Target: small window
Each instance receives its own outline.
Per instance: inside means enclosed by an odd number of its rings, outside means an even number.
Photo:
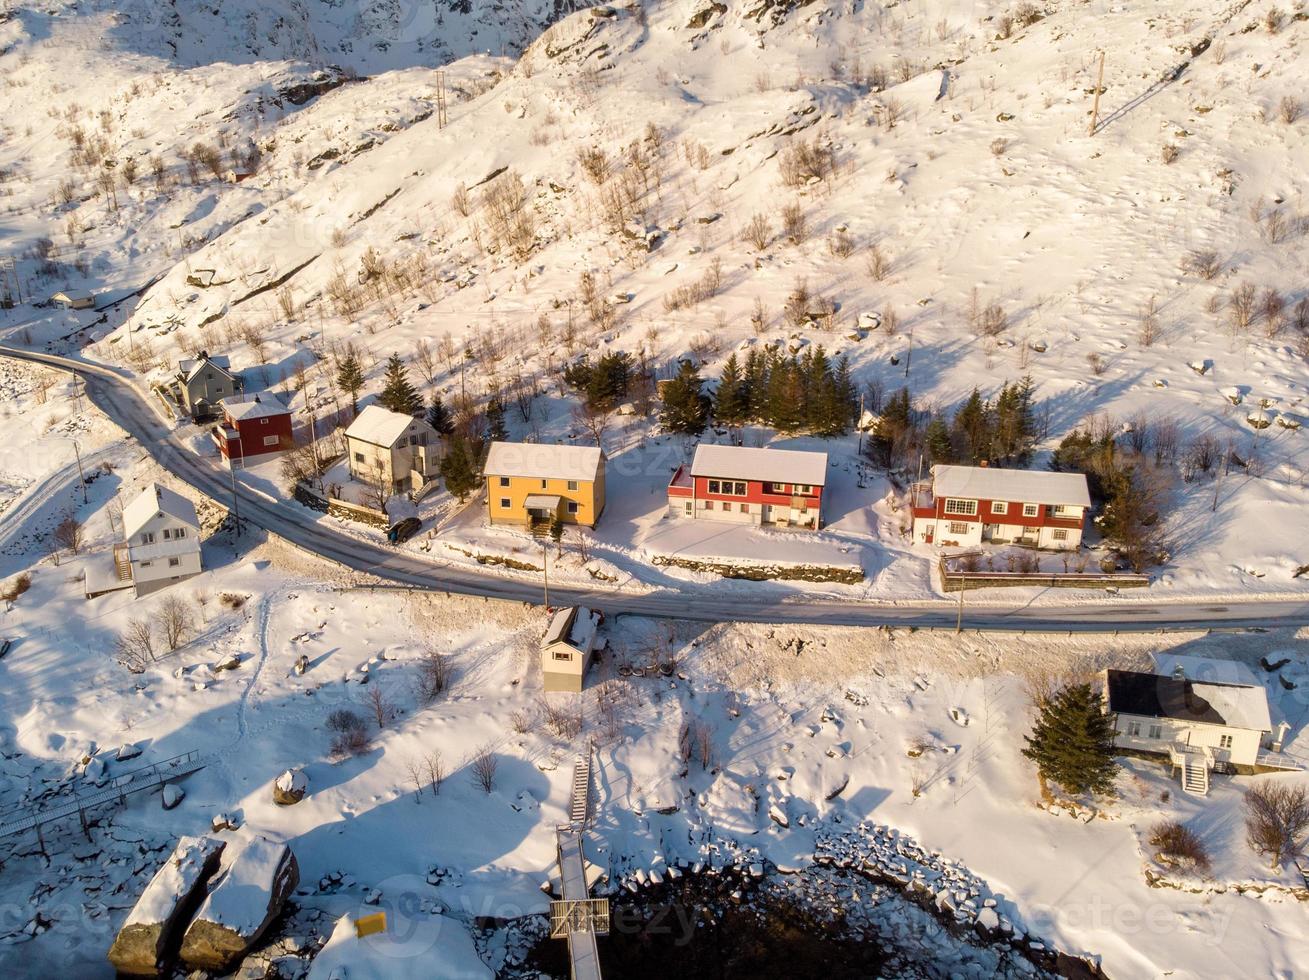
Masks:
[[[1036,504],[1023,504],[1023,517],[1034,517],[1038,515],[1039,511],[1039,506]]]
[[[1162,726],[1157,724],[1153,724],[1149,726],[1148,733],[1148,738],[1154,740],[1158,740],[1162,738]]]
[[[557,661],[564,661],[569,662],[573,660],[573,655],[571,651],[556,650],[553,654],[553,659]]]
[[[716,480],[708,480],[708,492],[713,493],[720,493],[720,481]]]
[[[269,421],[270,420],[266,418],[262,418],[260,421],[261,426],[262,425],[267,425]]]
[[[546,479],[542,479],[540,482],[542,491],[543,490],[547,489],[548,484]]]
[[[572,491],[577,491],[579,488],[578,481],[574,480],[568,480],[567,483],[567,490]]]
[[[511,505],[510,498],[500,498],[499,506],[504,509],[508,509]]]
[[[510,486],[510,478],[501,476],[503,477],[499,477],[499,487],[506,488]]]
[[[1053,540],[1059,541],[1063,541],[1067,540],[1068,534],[1066,529],[1055,529],[1052,533]]]
[[[273,447],[279,445],[279,437],[275,435],[264,436],[263,443],[264,447]]]
[[[739,506],[740,512],[747,515],[750,511],[750,505],[747,503],[741,503]]]
[[[724,501],[722,506],[723,512],[730,512],[732,509],[732,503],[729,501]]]
[[[169,567],[176,567],[180,565],[180,559],[176,557],[171,557],[168,561]]]
[[[801,485],[799,484],[795,486],[795,494],[800,495],[806,495],[810,494],[812,489],[810,485]]]
[[[1222,735],[1220,738],[1220,748],[1229,749],[1233,746],[1233,735]]]
[[[153,532],[142,532],[142,540],[143,544],[152,544],[155,540],[155,536]]]
[[[713,500],[704,500],[704,510],[713,510]]]
[[[1132,737],[1140,737],[1142,732],[1142,726],[1140,722],[1136,721],[1132,721],[1128,723],[1128,735]]]
[[[963,522],[951,522],[949,525],[949,533],[957,535],[963,535],[968,533],[969,525]]]
[[[993,514],[1002,515],[1006,514],[1008,509],[1008,502],[996,501],[991,504],[991,510]]]
[[[354,452],[354,458],[356,462],[363,463],[365,462],[365,455],[361,452]]]
[[[171,530],[166,528],[162,532],[162,536],[164,541],[170,540],[171,536]]]
[[[571,515],[576,515],[579,511],[579,506],[577,502],[573,501],[569,501],[567,505],[567,512]]]
[[[173,530],[173,535],[174,539],[180,539],[185,537],[186,532],[184,528],[178,528]]]
[[[147,560],[140,563],[142,568],[152,567],[152,561]]]

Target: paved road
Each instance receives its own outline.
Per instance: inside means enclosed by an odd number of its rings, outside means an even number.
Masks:
[[[555,586],[551,591],[552,601],[590,605],[612,615],[622,613],[704,622],[738,621],[870,626],[954,627],[957,611],[953,602],[891,603],[768,595],[744,597],[737,591],[718,597],[711,587],[685,591],[668,589],[642,595]],[[402,586],[534,603],[541,598],[540,584],[463,567],[439,565],[419,555],[345,536],[300,507],[278,504],[245,491],[240,497],[241,518],[325,558]],[[965,609],[965,628],[1066,631],[1132,631],[1161,629],[1309,625],[1309,599],[1224,604],[1212,603],[1097,602],[1080,605],[991,605]],[[122,372],[83,361],[0,345],[0,354],[79,372],[85,380],[87,396],[103,411],[142,445],[165,470],[209,497],[228,505],[232,497],[228,470],[185,449]]]
[[[110,457],[118,447],[111,445],[82,456],[80,468],[75,458],[28,489],[0,514],[0,549],[7,547],[25,527],[29,521],[47,508],[55,498],[72,496],[83,473],[91,473],[100,462]]]

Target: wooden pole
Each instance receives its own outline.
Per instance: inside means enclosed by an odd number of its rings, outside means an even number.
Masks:
[[[1101,92],[1103,87],[1103,83],[1105,60],[1105,51],[1101,49],[1099,64],[1098,77],[1095,89],[1094,96],[1090,127],[1088,135],[1094,136],[1098,126],[1098,112]]]

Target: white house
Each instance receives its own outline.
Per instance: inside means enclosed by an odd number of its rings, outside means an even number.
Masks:
[[[51,298],[52,303],[63,308],[77,310],[88,309],[94,307],[94,298],[92,294],[86,293],[73,293],[60,291],[54,294]]]
[[[580,693],[583,688],[585,671],[597,646],[597,631],[602,617],[586,607],[568,607],[559,610],[553,615],[541,644],[541,652],[544,688],[546,692]]]
[[[131,577],[138,598],[198,574],[202,571],[199,521],[194,505],[175,491],[157,484],[150,484],[123,510],[124,542],[114,547],[119,578]]]
[[[354,480],[371,485],[379,481],[396,494],[417,490],[438,474],[442,453],[439,435],[425,420],[391,411],[378,405],[369,405],[362,410],[345,432],[349,473]]]
[[[953,546],[975,546],[984,543],[1012,543],[1053,550],[1075,550],[1080,546],[1086,514],[1091,502],[1084,474],[941,464],[933,467],[931,483],[915,484],[912,493],[913,533],[914,543]]]
[[[1288,768],[1279,753],[1287,726],[1280,726],[1275,740],[1265,689],[1245,664],[1176,655],[1158,655],[1154,672],[1115,670],[1105,671],[1106,711],[1114,716],[1115,745],[1120,748],[1168,757],[1188,793],[1207,794],[1210,771],[1249,772]]]

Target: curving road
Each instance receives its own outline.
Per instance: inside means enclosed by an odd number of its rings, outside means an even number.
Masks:
[[[957,612],[954,601],[895,603],[786,596],[715,595],[712,587],[684,591],[667,589],[643,595],[556,586],[551,599],[592,606],[611,615],[630,614],[704,622],[740,621],[861,626],[883,625],[954,628]],[[1209,602],[1172,603],[1107,601],[1073,605],[993,605],[965,608],[964,624],[968,629],[1056,631],[1095,631],[1294,626],[1309,624],[1308,598],[1226,604]],[[535,603],[541,598],[540,584],[457,566],[439,565],[420,556],[344,535],[300,507],[280,505],[247,492],[240,495],[241,517],[306,550],[360,572],[372,574],[401,586]],[[231,503],[231,483],[226,469],[183,448],[129,379],[119,370],[76,359],[0,345],[0,354],[80,373],[89,398],[175,477],[221,503]]]

